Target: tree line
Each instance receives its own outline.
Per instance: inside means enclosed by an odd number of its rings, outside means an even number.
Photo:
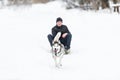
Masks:
[[[101,9],[110,8],[110,2],[112,2],[114,4],[120,3],[120,0],[61,0],[65,2],[66,2],[66,9],[79,8],[83,9],[84,10],[97,10]],[[51,1],[56,1],[54,0],[7,0],[7,4],[8,6],[13,5],[28,5],[36,3],[45,3]],[[2,6],[3,4],[4,6],[4,0],[0,0]],[[119,7],[119,5],[117,8],[118,11]]]
[[[67,3],[67,7],[66,8],[68,9],[81,7],[80,8],[87,10],[89,9],[93,10],[91,9],[95,10],[99,10],[101,7],[101,9],[110,8],[110,2],[112,2],[114,4],[120,3],[120,0],[62,0],[65,1]]]

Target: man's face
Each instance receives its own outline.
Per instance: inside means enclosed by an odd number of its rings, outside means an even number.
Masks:
[[[63,26],[62,25],[62,22],[60,21],[59,21],[55,24],[59,27]]]

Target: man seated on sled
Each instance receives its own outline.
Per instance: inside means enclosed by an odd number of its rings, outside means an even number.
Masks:
[[[50,43],[51,47],[52,45],[52,41],[53,43],[54,38],[58,32],[61,32],[61,36],[59,40],[60,40],[60,42],[64,45],[66,52],[70,52],[70,48],[72,36],[66,25],[63,25],[63,21],[62,18],[58,17],[56,21],[56,27],[55,25],[52,29],[52,35],[50,34],[48,35],[48,39]]]

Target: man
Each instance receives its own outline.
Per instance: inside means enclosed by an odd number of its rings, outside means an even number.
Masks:
[[[63,23],[63,22],[62,18],[58,17],[56,20],[56,27],[55,25],[52,29],[52,35],[50,34],[48,35],[48,39],[50,43],[51,47],[52,46],[52,42],[54,38],[58,32],[61,32],[61,36],[59,40],[60,40],[60,41],[64,46],[66,50],[66,51],[70,51],[71,40],[72,36],[66,25],[61,24]]]

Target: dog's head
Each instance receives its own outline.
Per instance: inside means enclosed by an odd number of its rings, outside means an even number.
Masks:
[[[55,53],[56,57],[57,55],[57,54],[61,52],[61,47],[62,47],[60,42],[53,42],[52,48],[52,52]]]

